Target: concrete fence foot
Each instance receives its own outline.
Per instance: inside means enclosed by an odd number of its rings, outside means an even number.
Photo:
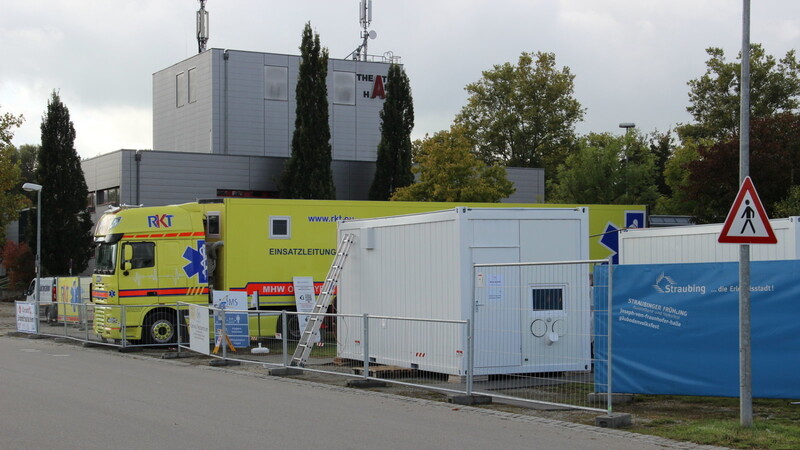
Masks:
[[[282,376],[301,375],[304,373],[302,369],[295,367],[286,367],[282,368],[269,369],[269,375],[274,376]]]
[[[386,387],[387,383],[383,381],[371,379],[358,379],[354,380],[348,380],[346,384],[347,387],[358,388],[365,388]]]
[[[454,395],[448,395],[448,402],[461,405],[478,405],[491,404],[493,399],[489,396],[473,394],[472,395],[460,394],[456,394]]]
[[[596,426],[607,428],[620,428],[624,427],[631,426],[632,422],[632,415],[625,413],[613,413],[601,416],[595,417],[595,422]]]

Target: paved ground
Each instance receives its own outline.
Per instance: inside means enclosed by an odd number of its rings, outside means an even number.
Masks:
[[[324,446],[332,448],[462,448],[643,449],[676,448],[690,449],[713,448],[535,416],[526,410],[504,407],[505,411],[461,406],[389,393],[357,390],[332,384],[268,377],[263,369],[210,368],[199,359],[195,361],[157,359],[157,353],[121,354],[109,348],[84,348],[69,341],[33,340],[7,333],[14,330],[13,304],[0,302],[0,448],[128,448],[132,442],[145,447],[205,448],[223,446],[234,448],[269,443],[268,447],[305,448]]]

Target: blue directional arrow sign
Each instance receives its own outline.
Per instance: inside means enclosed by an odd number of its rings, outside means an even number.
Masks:
[[[608,222],[603,234],[599,240],[599,243],[610,250],[613,254],[612,263],[617,265],[619,261],[618,249],[619,251],[619,228],[612,223]]]

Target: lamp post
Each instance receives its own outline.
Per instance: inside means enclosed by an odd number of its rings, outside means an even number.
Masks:
[[[42,185],[31,183],[24,183],[23,189],[30,192],[33,191],[37,192],[37,250],[35,260],[36,279],[35,284],[35,306],[37,321],[37,330],[38,328],[39,309],[40,297],[41,255],[42,250],[41,247],[41,197]]]

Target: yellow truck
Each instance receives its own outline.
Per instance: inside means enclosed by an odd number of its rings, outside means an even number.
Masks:
[[[179,324],[175,308],[176,302],[209,305],[211,290],[244,291],[249,295],[258,293],[258,310],[295,311],[293,277],[312,276],[318,294],[335,253],[338,220],[390,216],[449,209],[457,206],[536,207],[568,207],[577,205],[521,204],[464,204],[425,202],[391,202],[312,200],[246,199],[228,198],[157,207],[123,207],[110,210],[101,217],[95,229],[96,266],[92,281],[92,300],[95,304],[94,331],[103,340],[128,340],[133,343],[166,344],[176,342]],[[639,205],[589,205],[590,235],[590,257],[606,258],[611,251],[602,241],[611,223],[621,228],[634,219],[644,221],[646,207]],[[281,322],[273,315],[265,316],[250,324],[251,335],[272,336],[281,332]],[[297,338],[296,316],[292,316],[286,335]]]

